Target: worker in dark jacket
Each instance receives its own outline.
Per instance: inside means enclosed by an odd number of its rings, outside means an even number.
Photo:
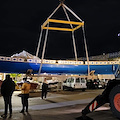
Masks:
[[[10,117],[9,115],[10,118],[12,115],[12,102],[11,101],[12,95],[15,89],[15,85],[14,80],[13,82],[11,77],[10,79],[10,75],[6,75],[6,78],[3,82],[1,86],[1,94],[3,97],[5,106],[5,110],[3,115],[1,115],[1,117],[6,118],[7,117],[8,109],[8,104],[9,106]]]
[[[48,84],[46,80],[46,79],[45,77],[42,87],[42,94],[41,98],[43,99],[44,96],[46,100],[46,98],[48,89]]]

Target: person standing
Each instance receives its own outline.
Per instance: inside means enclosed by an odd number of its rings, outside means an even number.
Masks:
[[[29,81],[27,81],[27,78],[23,78],[24,83],[22,84],[21,91],[22,97],[21,95],[22,107],[22,111],[21,109],[20,113],[24,113],[25,108],[26,106],[26,112],[28,112],[28,103],[29,93],[31,85]]]
[[[45,78],[43,83],[42,86],[42,94],[41,98],[43,99],[44,96],[46,100],[48,88],[48,84],[46,78]]]
[[[12,105],[11,98],[12,100],[12,95],[15,89],[15,85],[14,80],[13,82],[11,77],[10,79],[10,75],[6,75],[6,78],[3,82],[1,86],[1,95],[3,96],[5,107],[4,114],[0,116],[2,117],[5,118],[7,117],[8,110],[8,106],[9,106],[9,110],[10,116],[9,117],[13,116],[12,115]]]

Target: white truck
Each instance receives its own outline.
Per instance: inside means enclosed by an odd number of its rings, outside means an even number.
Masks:
[[[85,78],[77,77],[70,77],[66,79],[63,83],[63,90],[67,89],[71,90],[78,89],[82,89],[82,91],[85,91],[86,87],[87,89],[86,82]]]

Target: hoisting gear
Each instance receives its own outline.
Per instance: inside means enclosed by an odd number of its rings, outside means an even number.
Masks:
[[[64,3],[65,0],[59,0],[60,2],[60,4],[58,6],[47,19],[43,24],[42,26],[41,24],[41,31],[39,40],[37,49],[36,54],[37,57],[38,55],[40,46],[42,35],[43,30],[46,29],[45,39],[42,53],[41,62],[39,70],[38,75],[41,73],[42,65],[44,57],[46,45],[47,40],[48,30],[57,30],[64,31],[68,31],[72,32],[72,36],[74,49],[75,58],[76,62],[78,60],[77,57],[76,46],[75,42],[74,31],[80,28],[81,27],[82,27],[83,33],[84,42],[85,46],[86,55],[88,66],[88,76],[90,71],[89,68],[89,59],[88,55],[87,46],[85,35],[84,26],[84,21],[80,20],[82,19],[78,17],[71,9],[67,7]],[[65,12],[66,18],[67,16],[67,21],[63,20],[61,20],[51,19],[51,18],[60,7],[62,7],[64,12]],[[70,28],[66,28],[54,27],[50,27],[49,25],[52,21],[52,23],[69,24],[70,26]],[[69,16],[67,12],[68,11],[80,22],[72,21],[71,21]]]

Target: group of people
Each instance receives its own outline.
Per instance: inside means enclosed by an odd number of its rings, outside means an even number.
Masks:
[[[5,107],[4,114],[1,115],[2,118],[6,118],[8,113],[8,106],[9,108],[9,118],[13,117],[12,116],[12,103],[11,101],[13,92],[14,92],[16,84],[15,83],[10,76],[11,75],[6,75],[6,78],[3,82],[1,86],[1,95],[3,96],[4,102]],[[24,113],[25,111],[28,112],[28,103],[29,93],[31,85],[29,81],[27,81],[27,78],[23,78],[24,83],[22,85],[21,90],[21,94],[22,110],[21,109],[20,113]],[[47,84],[46,79],[45,77],[42,87],[42,93],[41,98],[43,99],[45,95],[45,99],[46,98],[48,85]]]

